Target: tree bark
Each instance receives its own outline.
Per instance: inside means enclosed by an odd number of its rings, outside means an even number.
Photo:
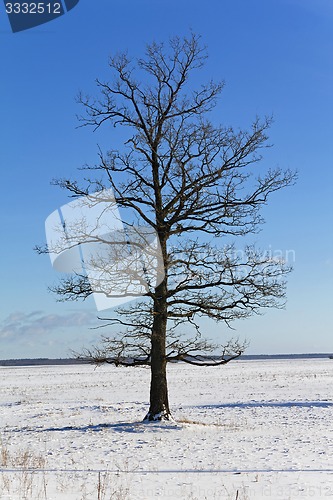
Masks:
[[[156,289],[156,294],[154,302],[154,317],[151,341],[151,375],[150,398],[150,407],[145,419],[147,421],[170,420],[171,416],[169,408],[168,393],[166,371],[166,341],[167,319],[167,310],[166,293],[167,287],[165,278],[161,284]]]

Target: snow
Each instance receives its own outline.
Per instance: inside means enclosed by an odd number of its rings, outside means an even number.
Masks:
[[[174,421],[142,423],[148,407],[150,371],[143,367],[132,368],[105,366],[97,368],[87,365],[18,367],[1,367],[0,396],[1,426],[0,459],[0,499],[111,499],[224,499],[228,500],[313,498],[318,499],[333,497],[333,361],[328,359],[306,359],[302,360],[285,360],[235,361],[220,367],[200,368],[182,364],[170,364],[168,368],[169,398]]]

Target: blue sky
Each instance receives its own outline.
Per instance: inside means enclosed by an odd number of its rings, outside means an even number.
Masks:
[[[132,0],[125,2],[82,0],[72,11],[57,20],[25,32],[12,34],[2,3],[0,7],[1,109],[0,162],[2,187],[0,200],[2,237],[0,274],[2,297],[0,309],[0,358],[68,356],[70,349],[79,349],[93,340],[97,341],[99,333],[89,328],[95,325],[96,310],[92,301],[81,303],[58,303],[46,288],[58,279],[47,256],[38,256],[33,250],[34,245],[45,242],[44,221],[53,210],[67,202],[65,193],[50,185],[51,180],[65,175],[74,177],[79,166],[97,161],[97,143],[106,148],[117,147],[117,133],[108,127],[94,134],[90,129],[77,129],[76,115],[81,111],[74,99],[79,90],[93,94],[95,77],[108,78],[107,61],[109,55],[127,49],[131,55],[141,55],[147,42],[187,34],[190,29],[201,34],[210,56],[202,78],[226,81],[226,86],[220,102],[214,113],[215,122],[247,127],[256,115],[275,114],[270,138],[274,146],[265,156],[266,165],[296,169],[300,172],[297,185],[275,195],[264,211],[266,225],[255,239],[260,247],[290,253],[294,270],[289,278],[287,307],[234,324],[235,332],[219,327],[223,340],[234,334],[251,342],[247,353],[333,352],[331,308],[333,275],[332,201],[333,197],[333,29],[333,3],[329,0],[212,0],[207,2]]]

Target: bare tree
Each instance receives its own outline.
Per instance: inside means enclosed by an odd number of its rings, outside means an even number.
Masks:
[[[133,213],[132,220],[127,222],[128,227],[145,226],[153,229],[158,236],[162,257],[163,273],[155,286],[149,286],[143,299],[118,308],[114,316],[104,319],[103,329],[112,325],[117,334],[103,336],[101,346],[86,351],[82,354],[97,363],[113,363],[117,365],[151,365],[150,407],[146,420],[170,419],[166,370],[167,361],[180,361],[201,366],[221,365],[241,355],[246,345],[234,339],[221,346],[205,340],[200,329],[200,318],[206,317],[228,326],[236,319],[249,317],[265,308],[282,307],[285,299],[285,277],[291,270],[287,264],[249,246],[240,251],[236,249],[234,239],[244,240],[246,235],[257,232],[263,222],[259,211],[267,202],[270,194],[294,183],[295,173],[278,169],[263,169],[261,150],[267,147],[267,132],[271,119],[256,119],[248,130],[235,130],[231,127],[212,125],[208,113],[214,108],[224,84],[211,82],[193,90],[190,86],[190,75],[204,66],[206,54],[198,36],[192,35],[187,38],[173,38],[167,45],[154,43],[148,45],[144,59],[132,60],[125,53],[111,58],[109,64],[114,78],[110,82],[95,80],[101,95],[95,100],[80,94],[79,101],[84,109],[84,116],[80,117],[83,126],[102,127],[105,122],[125,126],[128,134],[123,150],[99,151],[99,165],[85,168],[90,172],[83,187],[76,181],[65,179],[54,182],[75,197],[112,188],[117,206]],[[85,273],[75,273],[61,281],[54,289],[62,301],[88,297],[93,291]]]

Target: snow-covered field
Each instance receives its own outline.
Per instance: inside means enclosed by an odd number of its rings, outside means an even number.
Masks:
[[[19,499],[167,499],[217,499],[238,500],[261,499],[333,498],[333,361],[328,359],[270,361],[235,361],[223,367],[199,368],[180,364],[168,366],[170,401],[176,423],[140,423],[148,409],[149,381],[149,368],[119,368],[104,366],[96,369],[90,365],[68,366],[1,367],[0,390],[1,430],[0,455],[1,466],[0,498]]]

